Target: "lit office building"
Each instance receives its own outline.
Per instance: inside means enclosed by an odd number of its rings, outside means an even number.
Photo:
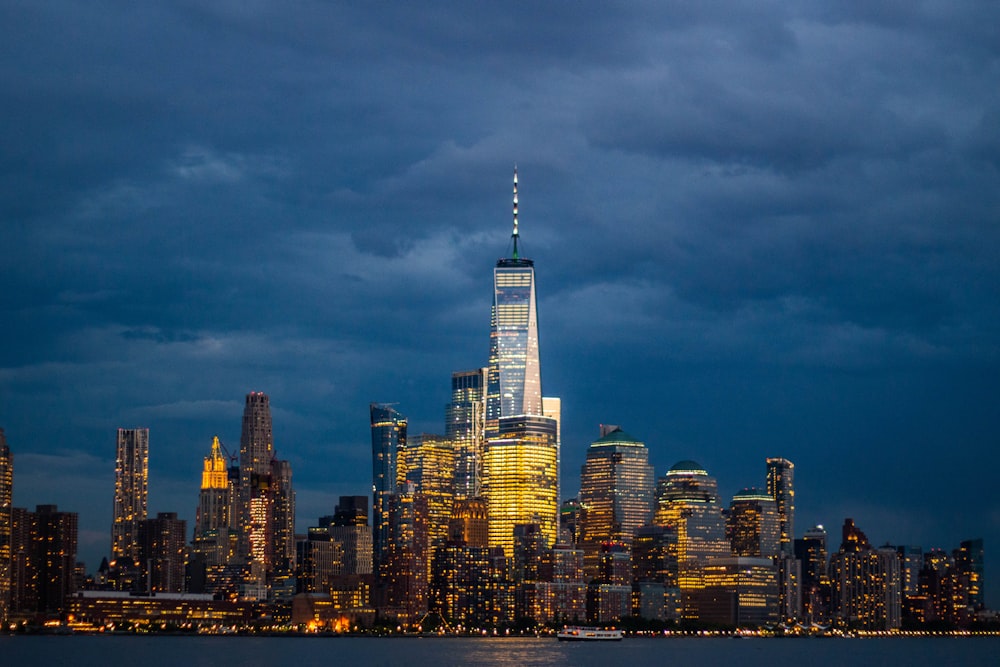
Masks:
[[[499,419],[499,434],[487,442],[484,460],[484,494],[487,500],[489,527],[489,547],[501,547],[509,558],[513,554],[513,529],[516,524],[537,523],[540,527],[547,547],[556,542],[558,523],[556,423],[550,418],[526,415]]]
[[[725,524],[721,507],[719,502],[717,481],[697,462],[686,460],[677,463],[659,481],[657,487],[657,502],[654,523],[658,525],[672,527],[677,535],[678,586],[682,591],[685,618],[696,618],[697,610],[694,604],[694,593],[702,588],[702,569],[711,559],[730,556],[731,552],[729,542],[726,538]]]
[[[371,575],[373,571],[372,548],[372,532],[368,524],[368,496],[341,496],[330,523],[321,518],[320,525],[326,524],[326,529],[331,539],[341,543],[343,550],[343,566],[342,571],[344,575]]]
[[[372,485],[373,499],[372,503],[373,525],[373,566],[377,575],[382,576],[387,557],[391,537],[390,522],[390,498],[397,490],[397,457],[400,450],[406,448],[407,422],[405,417],[388,404],[371,403],[370,408],[370,417],[373,463]]]
[[[779,605],[782,618],[788,621],[796,618],[801,608],[801,563],[794,558],[794,464],[785,458],[767,458],[767,493],[775,499],[780,527],[780,558],[776,561],[781,596]]]
[[[273,504],[273,516],[270,534],[273,545],[273,561],[274,569],[286,574],[290,572],[294,564],[295,552],[295,494],[292,483],[292,470],[289,460],[272,459],[271,463],[270,492]]]
[[[192,564],[197,564],[205,582],[198,587],[210,587],[223,568],[235,556],[238,540],[238,533],[233,527],[235,521],[233,500],[237,497],[236,486],[239,477],[230,475],[229,460],[225,455],[218,437],[214,437],[209,456],[204,457],[201,485],[192,549]]]
[[[730,551],[722,511],[718,498],[718,487],[716,479],[708,474],[701,465],[693,461],[686,460],[677,463],[658,481],[656,512],[654,521],[657,525],[674,527],[677,534],[677,557],[681,567],[692,563],[705,562],[708,558],[730,556]]]
[[[472,498],[481,495],[482,462],[484,447],[486,367],[472,370],[452,373],[451,388],[451,402],[446,406],[445,437],[454,444],[455,458],[454,492],[456,499]]]
[[[830,583],[828,571],[827,532],[821,524],[804,533],[803,538],[795,540],[795,557],[802,565],[802,614],[805,621],[813,623],[826,623],[829,619],[830,597]]]
[[[793,555],[795,499],[794,486],[794,463],[783,458],[767,458],[767,492],[775,501],[779,521],[780,535],[780,547],[783,554]]]
[[[911,545],[901,545],[896,547],[897,554],[900,561],[901,573],[901,588],[903,597],[906,598],[917,595],[919,591],[919,574],[923,564],[923,552],[922,547]]]
[[[10,611],[12,576],[12,497],[13,475],[13,458],[5,438],[4,430],[0,427],[0,623],[6,622]]]
[[[583,571],[583,551],[565,545],[559,545],[543,552],[539,570],[539,581],[523,585],[522,594],[525,615],[533,619],[538,623],[582,623],[586,618],[588,588]]]
[[[294,560],[295,543],[294,532],[295,497],[292,485],[292,470],[288,461],[277,459],[275,454],[269,397],[261,392],[251,392],[246,397],[242,423],[239,462],[239,495],[238,513],[240,537],[239,553],[242,557],[261,564],[266,573],[277,571],[287,575]]]
[[[416,490],[414,484],[408,484],[397,493],[389,496],[390,537],[384,576],[384,599],[380,601],[384,614],[405,625],[416,623],[428,610],[429,568],[428,529],[428,505],[425,497]]]
[[[678,536],[675,528],[653,524],[638,529],[633,540],[632,547],[633,580],[639,582],[655,582],[664,584],[669,588],[676,588],[678,584]]]
[[[590,445],[581,475],[579,500],[582,508],[579,543],[585,551],[588,571],[595,572],[598,551],[603,543],[620,543],[630,545],[638,528],[649,523],[653,515],[654,485],[654,471],[648,460],[648,450],[645,445],[616,426],[602,427],[602,436]]]
[[[116,460],[111,552],[113,559],[125,558],[130,561],[137,561],[139,554],[139,527],[147,518],[148,484],[148,458],[149,428],[125,429],[119,428],[117,433]]]
[[[711,560],[703,569],[703,587],[695,593],[694,598],[698,619],[703,622],[714,623],[744,627],[751,626],[773,625],[779,621],[779,595],[777,575],[773,559],[767,558],[735,556]]]
[[[74,592],[78,531],[78,514],[69,512],[59,512],[56,505],[38,505],[33,513],[21,508],[12,508],[12,617],[29,618],[39,615],[54,616],[63,612],[65,597]]]
[[[454,504],[452,516],[449,521],[448,541],[465,544],[472,547],[488,547],[488,524],[487,504],[484,497],[475,498],[457,499]]]
[[[962,580],[962,584],[965,606],[974,612],[985,609],[984,582],[984,548],[982,538],[961,541],[959,548],[953,554],[956,572]]]
[[[427,538],[430,546],[447,538],[449,521],[452,515],[454,503],[454,489],[455,451],[452,442],[443,436],[426,434],[408,437],[405,448],[400,449],[397,464],[397,484],[400,489],[409,483],[426,499],[428,513]]]
[[[830,558],[830,576],[832,588],[832,614],[839,622],[868,630],[891,630],[901,627],[901,576],[899,560],[893,548],[873,549],[863,532],[855,526],[853,520],[846,518],[843,530],[843,539],[839,551]]]
[[[733,556],[775,558],[779,554],[780,527],[775,501],[770,495],[759,490],[751,488],[742,490],[735,495],[730,505],[727,527]]]
[[[581,519],[582,508],[578,498],[571,498],[563,501],[560,507],[559,542],[574,545],[578,544],[579,527]]]
[[[329,593],[335,576],[342,574],[343,568],[344,549],[341,543],[332,539],[326,529],[322,526],[317,528],[311,527],[306,540],[298,540],[296,544],[296,565],[297,593]]]
[[[494,593],[492,585],[490,553],[488,548],[450,542],[434,551],[430,589],[430,608],[452,624],[459,624],[472,628],[493,623],[495,618],[493,606]]]

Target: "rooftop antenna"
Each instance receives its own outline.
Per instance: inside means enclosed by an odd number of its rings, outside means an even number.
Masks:
[[[518,239],[519,235],[518,228],[518,207],[517,184],[517,168],[515,163],[514,169],[513,186],[513,230],[512,234],[513,246],[513,259],[517,260],[519,258],[518,249]]]

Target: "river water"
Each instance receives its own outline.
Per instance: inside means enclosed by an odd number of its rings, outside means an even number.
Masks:
[[[628,666],[663,665],[673,667],[707,667],[715,665],[786,667],[809,667],[882,665],[903,666],[1000,666],[1000,637],[856,639],[814,638],[725,638],[629,638],[619,642],[563,643],[550,638],[436,638],[120,636],[0,636],[0,666],[135,667],[222,667],[230,665],[245,667],[345,667],[482,665],[487,666]]]

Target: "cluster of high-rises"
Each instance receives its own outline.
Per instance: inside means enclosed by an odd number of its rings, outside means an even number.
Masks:
[[[277,458],[273,443],[269,396],[258,391],[246,395],[238,460],[229,458],[218,438],[213,438],[209,455],[205,457],[193,538],[188,546],[186,522],[173,513],[160,513],[154,518],[147,517],[149,428],[118,429],[111,553],[111,560],[101,564],[96,584],[109,590],[152,593],[174,593],[193,592],[223,595],[227,597],[264,598],[274,583],[294,576],[295,550],[295,503],[290,462]]]
[[[216,437],[204,462],[194,528],[189,542],[186,522],[173,513],[147,514],[150,429],[118,429],[110,558],[88,579],[76,562],[77,516],[43,504],[33,512],[11,507],[12,459],[0,429],[0,619],[59,614],[102,624],[151,617],[215,623],[245,623],[261,617],[276,622],[347,627],[382,623],[416,629],[427,620],[458,628],[480,628],[511,623],[616,622],[624,618],[746,626],[785,624],[891,630],[905,623],[967,626],[984,613],[982,540],[966,540],[952,553],[909,546],[875,548],[849,518],[838,551],[828,552],[826,531],[819,525],[796,538],[794,464],[783,457],[766,458],[763,484],[737,492],[727,505],[720,498],[717,481],[697,462],[684,459],[657,477],[645,444],[615,425],[602,425],[580,471],[578,496],[564,501],[559,481],[561,400],[542,395],[534,263],[520,256],[515,171],[511,256],[496,262],[487,363],[453,373],[442,434],[412,433],[396,404],[372,403],[369,410],[372,454],[372,495],[341,496],[334,511],[297,536],[291,466],[274,453],[269,396],[255,391],[246,396],[238,455],[231,455]]]

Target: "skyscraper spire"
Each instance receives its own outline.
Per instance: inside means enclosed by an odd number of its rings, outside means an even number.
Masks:
[[[513,229],[512,233],[513,247],[513,259],[518,259],[518,239],[519,235],[518,228],[518,207],[517,184],[517,168],[515,163],[513,182]]]

